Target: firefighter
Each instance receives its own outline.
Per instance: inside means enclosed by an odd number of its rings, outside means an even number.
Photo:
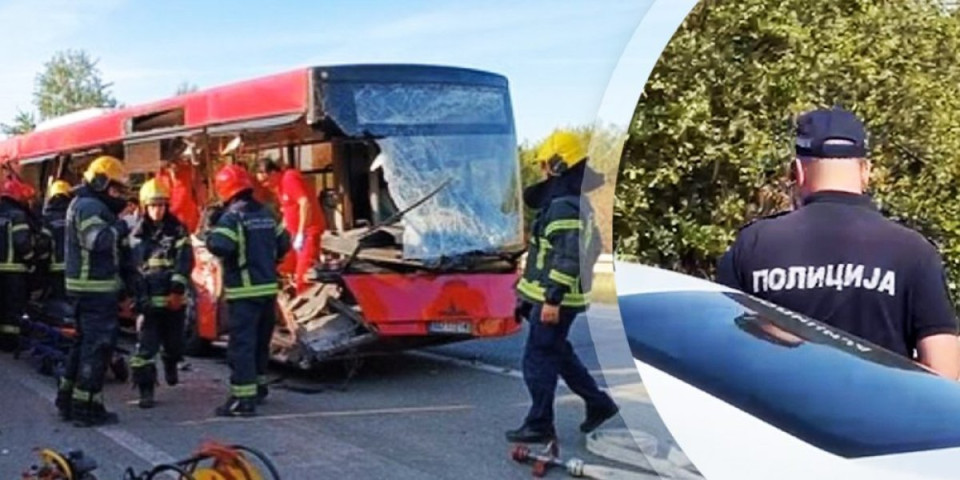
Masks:
[[[0,264],[0,296],[3,302],[3,307],[0,311],[0,349],[7,351],[14,351],[19,344],[20,322],[29,298],[28,283],[27,279],[34,259],[34,250],[35,236],[39,232],[32,227],[29,203],[35,194],[35,189],[16,178],[7,178],[0,189],[0,245],[2,260]]]
[[[118,329],[118,310],[124,307],[131,285],[124,281],[124,275],[131,267],[122,263],[130,256],[126,240],[129,230],[128,224],[119,217],[129,205],[124,196],[127,183],[125,169],[121,161],[111,156],[102,156],[95,159],[84,172],[82,185],[76,190],[67,212],[65,234],[65,287],[72,304],[77,326],[77,337],[71,350],[58,393],[56,404],[62,418],[73,421],[79,427],[108,424],[117,422],[117,415],[105,409],[102,392],[105,374],[115,346]]]
[[[47,293],[46,297],[52,299],[62,299],[66,298],[64,282],[64,256],[65,252],[64,239],[66,212],[72,196],[70,184],[62,180],[57,180],[50,185],[42,214],[43,233],[51,247],[50,257],[44,274]]]
[[[257,178],[260,183],[275,192],[280,204],[284,224],[291,238],[295,258],[289,262],[294,264],[295,285],[297,293],[302,293],[305,288],[304,278],[307,272],[319,256],[320,246],[320,238],[325,227],[325,223],[316,192],[307,184],[299,170],[292,168],[281,169],[273,159],[261,158],[257,166]]]
[[[215,176],[214,187],[218,196],[224,204],[221,210],[209,215],[210,228],[205,228],[201,235],[209,251],[222,261],[224,294],[227,305],[227,325],[229,336],[228,359],[231,369],[231,391],[226,403],[216,409],[218,416],[249,416],[255,414],[257,404],[263,401],[268,393],[265,376],[269,358],[269,348],[276,319],[276,302],[279,289],[276,269],[280,260],[290,249],[290,239],[285,230],[262,204],[253,199],[254,182],[246,170],[236,164],[223,167]]]
[[[139,391],[139,407],[151,409],[154,405],[154,387],[157,382],[157,372],[155,358],[162,343],[163,349],[162,360],[166,383],[171,386],[179,384],[177,365],[182,358],[185,315],[185,297],[189,275],[193,267],[193,258],[187,228],[169,211],[171,193],[158,181],[151,179],[144,183],[139,192],[139,200],[145,215],[131,235],[133,258],[142,279],[143,291],[137,292],[140,297],[138,301],[143,317],[138,329],[138,341],[136,352],[131,360],[132,378]]]
[[[527,260],[522,277],[517,286],[519,301],[517,312],[518,318],[527,318],[529,328],[523,359],[523,376],[533,403],[520,428],[505,433],[510,442],[537,443],[556,438],[553,406],[558,377],[562,377],[571,390],[586,402],[586,418],[580,426],[581,432],[588,433],[618,413],[618,408],[610,396],[599,389],[595,381],[577,356],[568,340],[568,334],[574,319],[588,307],[593,267],[600,252],[600,238],[589,203],[585,201],[582,195],[602,185],[602,176],[588,167],[586,150],[575,134],[559,131],[550,136],[538,148],[534,158],[545,175],[545,180],[526,189],[523,196],[526,204],[537,212],[533,222]]]

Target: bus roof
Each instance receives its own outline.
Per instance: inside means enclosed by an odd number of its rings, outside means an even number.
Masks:
[[[28,133],[0,140],[0,160],[37,160],[63,153],[79,152],[106,145],[159,135],[176,136],[205,128],[271,118],[284,119],[289,122],[307,115],[310,120],[324,107],[318,97],[324,92],[320,84],[331,82],[378,81],[464,83],[506,87],[506,79],[499,75],[465,68],[404,64],[360,64],[303,68],[215,87],[139,105],[99,111],[92,109],[71,122],[72,113],[48,122],[51,126]]]

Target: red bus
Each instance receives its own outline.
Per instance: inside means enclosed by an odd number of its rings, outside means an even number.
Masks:
[[[417,65],[343,65],[304,68],[129,107],[79,112],[40,126],[36,131],[0,141],[0,156],[42,192],[54,178],[76,183],[87,163],[98,155],[109,154],[125,160],[135,188],[158,170],[161,160],[175,155],[191,162],[198,174],[194,186],[203,205],[215,202],[210,183],[214,172],[226,161],[246,165],[266,155],[300,170],[316,189],[327,223],[321,255],[308,277],[311,286],[299,296],[286,289],[277,300],[280,314],[272,348],[274,359],[306,368],[322,361],[473,339],[510,336],[521,328],[513,317],[519,258],[524,250],[520,176],[514,121],[507,78],[494,73],[454,67]],[[226,338],[218,263],[194,238],[196,265],[192,278],[196,292],[189,330],[191,351]]]

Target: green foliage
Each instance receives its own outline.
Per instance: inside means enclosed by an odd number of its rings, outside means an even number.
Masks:
[[[195,92],[199,90],[198,86],[187,81],[182,81],[177,87],[174,94],[176,96],[185,95],[183,94],[191,93]]]
[[[562,129],[575,132],[588,146],[589,164],[594,170],[605,175],[606,181],[604,186],[590,193],[588,197],[596,213],[596,221],[601,230],[603,240],[604,252],[613,252],[612,232],[608,229],[612,222],[612,218],[615,175],[620,161],[621,147],[624,139],[623,135],[608,127],[579,126]],[[541,139],[532,144],[526,142],[520,146],[519,153],[523,186],[529,186],[542,179],[539,167],[532,162],[537,146],[545,139]],[[526,208],[525,216],[526,226],[531,224],[534,212]]]
[[[18,111],[11,124],[0,124],[0,130],[6,135],[17,135],[27,133],[35,129],[36,125],[36,120],[33,113],[19,110]]]
[[[111,84],[104,82],[97,65],[98,61],[93,59],[84,51],[67,50],[56,53],[53,58],[44,65],[44,71],[37,75],[34,93],[34,102],[42,121],[86,108],[105,107],[111,108],[117,106],[117,102],[109,91]]]
[[[955,288],[960,274],[960,77],[960,18],[944,14],[935,0],[703,0],[675,34],[652,73],[634,115],[618,181],[614,220],[618,256],[710,278],[715,274],[715,261],[732,241],[738,228],[753,217],[788,208],[785,179],[792,156],[792,116],[814,107],[844,106],[864,119],[871,134],[872,192],[883,208],[899,220],[923,232],[940,246]]]

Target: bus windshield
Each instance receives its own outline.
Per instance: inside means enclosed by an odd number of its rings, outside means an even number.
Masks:
[[[339,126],[349,134],[374,138],[381,151],[384,174],[388,190],[398,209],[405,209],[449,181],[436,195],[404,216],[403,257],[410,259],[428,261],[474,253],[493,253],[522,243],[522,212],[520,204],[520,176],[514,127],[509,95],[505,85],[416,82],[371,82],[354,81],[331,84],[324,93],[338,100],[328,104],[327,108]]]
[[[619,299],[621,316],[634,357],[708,393],[800,439],[836,455],[853,458],[960,446],[960,383],[942,378],[898,355],[802,315],[740,293],[692,292],[627,295]]]

